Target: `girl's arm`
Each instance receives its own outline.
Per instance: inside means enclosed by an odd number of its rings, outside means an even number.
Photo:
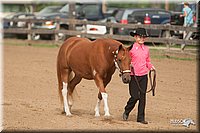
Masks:
[[[149,70],[155,70],[155,66],[154,68],[153,64],[151,64],[150,58],[149,49],[148,52],[146,60],[146,65]]]

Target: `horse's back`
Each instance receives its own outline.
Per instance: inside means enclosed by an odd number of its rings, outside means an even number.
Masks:
[[[91,42],[89,39],[85,38],[71,37],[64,42],[60,49],[58,57],[59,62],[62,66],[60,67],[70,69],[82,77],[88,79],[93,79],[94,73],[94,71],[98,72],[102,71],[106,72],[109,67],[109,70],[111,66],[114,65],[113,60],[113,56],[112,52],[117,49],[120,44],[121,46],[121,43],[112,39],[105,39],[107,38],[97,39]]]
[[[90,40],[86,38],[74,37],[70,37],[72,38],[67,39],[63,44],[61,47],[61,49],[63,49],[68,50],[73,48],[78,49],[75,51],[80,50],[80,52],[85,50],[88,51],[85,49],[93,50],[97,49],[98,51],[98,47],[106,50],[108,49],[104,49],[109,46],[113,47],[111,46],[118,47],[120,44],[121,46],[121,43],[115,40],[107,38],[100,38],[93,41]]]
[[[78,44],[78,42],[89,42],[90,40],[86,38],[74,37],[70,37],[72,38],[67,39],[62,45],[60,49],[61,50],[67,50],[77,45],[75,44]]]
[[[73,53],[72,49],[74,49],[74,46],[75,48],[78,43],[79,45],[79,42],[89,42],[90,40],[86,38],[74,37],[72,37],[68,39],[61,45],[58,55],[58,61],[63,60],[61,59],[66,59],[67,56],[71,55],[72,51]]]
[[[116,50],[121,44],[122,46],[122,43],[113,39],[109,38],[101,38],[97,39],[91,43],[96,47],[95,49],[100,50],[98,48],[100,48],[106,52],[110,51],[108,49],[108,48],[114,50]]]

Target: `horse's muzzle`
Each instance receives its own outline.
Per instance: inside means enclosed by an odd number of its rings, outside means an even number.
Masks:
[[[131,78],[130,73],[123,73],[122,75],[122,79],[123,83],[128,84],[130,82]]]

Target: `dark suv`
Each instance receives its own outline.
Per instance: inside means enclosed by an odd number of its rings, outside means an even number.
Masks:
[[[137,9],[133,10],[133,12],[129,15],[128,16],[128,23],[135,24],[170,24],[170,20],[171,16],[170,12],[167,11],[163,9],[151,8],[146,8],[144,9]],[[149,35],[155,37],[153,36],[157,37],[164,36],[165,33],[166,32],[158,29],[147,29],[147,31]]]

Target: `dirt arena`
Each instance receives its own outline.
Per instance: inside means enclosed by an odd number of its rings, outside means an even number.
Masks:
[[[63,114],[61,114],[61,108],[58,95],[56,71],[56,58],[59,48],[36,47],[30,46],[20,46],[4,45],[3,51],[4,79],[3,95],[4,99],[3,104],[3,129],[11,131],[31,130],[42,131],[40,130],[49,131],[77,131],[81,130],[88,131],[88,130],[95,131],[144,131],[148,130],[153,131],[194,131],[198,130],[198,96],[197,87],[198,83],[197,72],[197,60],[182,60],[174,58],[159,58],[162,54],[155,55],[154,51],[151,51],[152,61],[157,70],[157,85],[156,96],[154,97],[149,93],[147,94],[146,119],[149,123],[147,126],[136,122],[137,105],[131,113],[128,121],[122,121],[122,114],[127,101],[129,97],[128,86],[122,83],[117,71],[115,73],[110,83],[107,88],[108,96],[108,103],[112,117],[108,118],[104,118],[103,103],[101,105],[101,115],[98,119],[94,115],[94,109],[96,104],[98,91],[93,81],[83,80],[81,82],[76,88],[74,107],[72,107],[72,117],[67,117]],[[186,118],[190,118],[196,122],[196,125],[192,125],[188,128],[180,124],[175,125],[171,122],[178,120],[182,120]]]

